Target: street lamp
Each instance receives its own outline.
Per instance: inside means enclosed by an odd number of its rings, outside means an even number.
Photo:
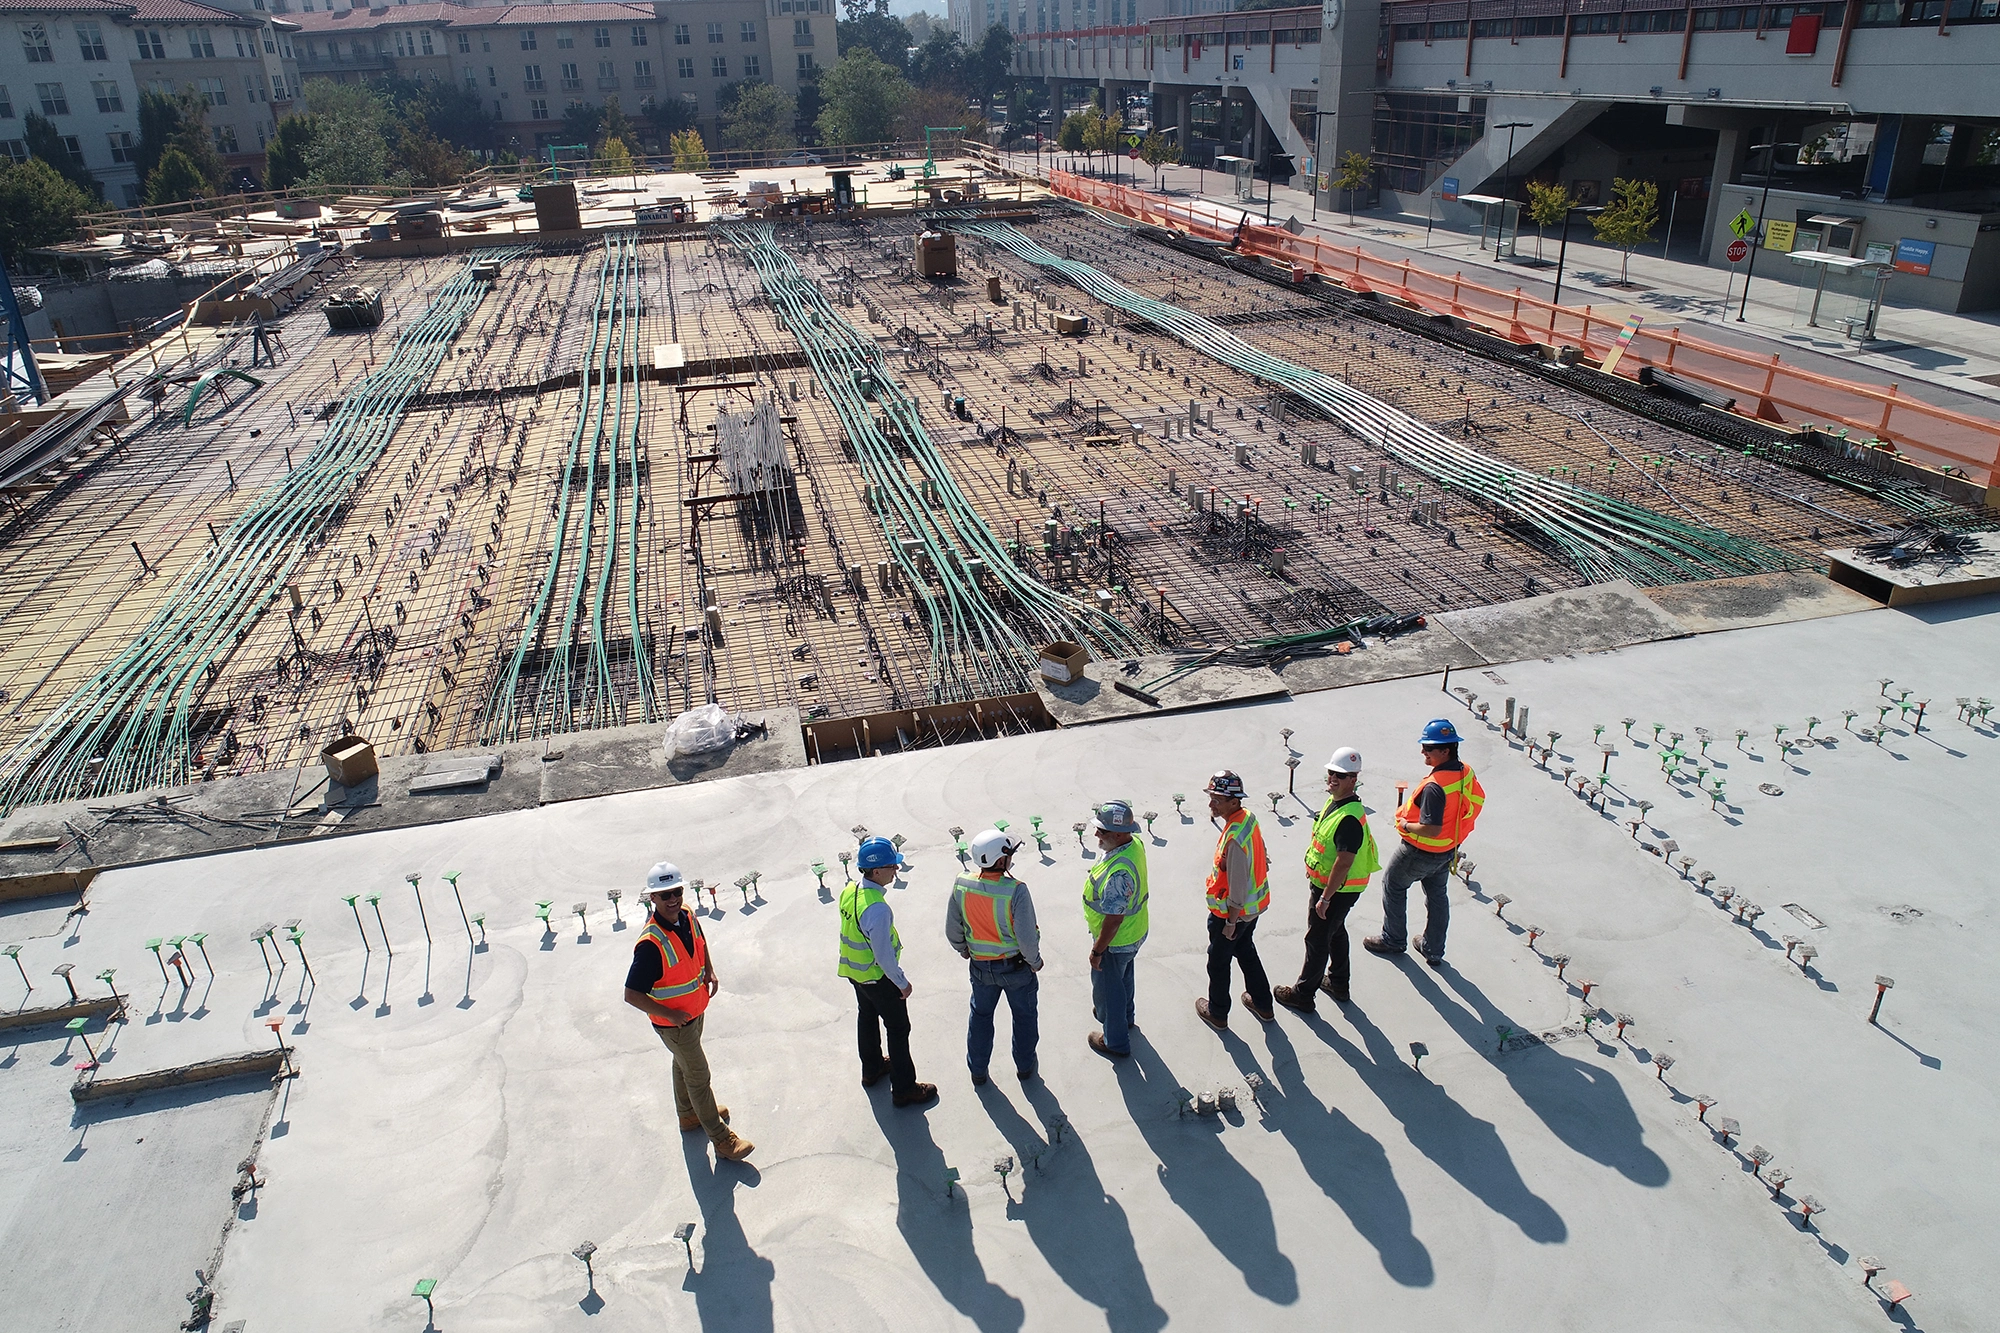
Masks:
[[[1505,122],[1488,127],[1493,130],[1506,129],[1509,135],[1509,144],[1505,166],[1503,168],[1503,201],[1511,198],[1511,166],[1514,153],[1514,133],[1517,129],[1532,127],[1533,122]],[[1500,242],[1504,242],[1505,207],[1503,202]],[[1517,244],[1519,226],[1517,208]],[[1499,252],[1499,244],[1496,243],[1496,259]]]
[[[1566,252],[1567,235],[1571,215],[1581,213],[1592,215],[1605,211],[1602,205],[1583,206],[1573,205],[1565,209],[1559,252],[1558,270],[1552,304],[1559,305]]]
[[[1749,261],[1746,271],[1746,279],[1739,308],[1738,322],[1744,322],[1747,309],[1747,300],[1757,252],[1762,248],[1765,236],[1765,217],[1774,169],[1775,152],[1779,148],[1798,149],[1801,145],[1796,142],[1774,142],[1761,145],[1753,145],[1750,152],[1765,151],[1767,155],[1765,172],[1754,243],[1750,248]]]

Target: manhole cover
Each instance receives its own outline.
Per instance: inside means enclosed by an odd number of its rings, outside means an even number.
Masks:
[[[1780,786],[1770,783],[1762,783],[1758,788],[1761,793],[1771,796],[1782,796],[1783,790]]]

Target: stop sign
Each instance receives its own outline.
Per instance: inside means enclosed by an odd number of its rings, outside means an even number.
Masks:
[[[1740,263],[1747,258],[1749,251],[1748,243],[1742,239],[1736,239],[1729,244],[1726,253],[1728,261],[1733,264]]]

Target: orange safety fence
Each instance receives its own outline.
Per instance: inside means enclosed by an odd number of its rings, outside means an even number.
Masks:
[[[1518,344],[1571,345],[1592,359],[1603,359],[1625,322],[1626,312],[1596,314],[1593,307],[1558,306],[1516,290],[1508,291],[1346,246],[1253,221],[1240,210],[1202,200],[1176,200],[1060,171],[1049,173],[1054,192],[1099,209],[1204,239],[1234,243],[1235,252],[1303,267],[1350,289],[1397,298],[1429,311],[1457,316]],[[2000,467],[2000,424],[1903,395],[1898,388],[1848,382],[1784,363],[1781,355],[1745,352],[1687,336],[1677,328],[1641,328],[1618,363],[1619,376],[1632,379],[1647,365],[1735,398],[1737,412],[1764,420],[1846,426],[1859,443],[1876,442],[1907,457],[1948,468],[1982,486],[1993,486]]]

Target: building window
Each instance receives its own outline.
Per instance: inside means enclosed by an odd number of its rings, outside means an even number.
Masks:
[[[761,57],[755,54],[751,54],[744,57],[743,77],[748,78],[761,78]]]
[[[467,67],[464,72],[467,89],[476,96],[476,91],[478,86],[476,70],[471,67]]]
[[[203,78],[198,81],[200,90],[209,106],[213,107],[226,105],[226,89],[221,78]]]
[[[641,47],[648,45],[649,40],[647,28],[636,25],[631,28],[631,45]]]
[[[471,54],[471,44],[470,35],[466,33],[458,33],[456,37],[457,49],[460,54]]]
[[[419,35],[421,53],[426,56],[434,54],[433,43],[433,34],[428,30],[422,30]]]
[[[574,35],[572,31],[564,30],[558,32],[555,46],[559,49],[573,49],[575,45]]]
[[[652,66],[649,59],[641,59],[634,61],[635,77],[639,79],[648,80],[652,79]],[[5,91],[1,88],[0,93]]]
[[[797,56],[797,72],[800,77],[807,77],[813,75],[816,70],[813,54],[809,52],[800,52]]]
[[[108,61],[108,54],[104,44],[100,25],[96,23],[84,23],[80,22],[75,25],[81,56],[86,61]]]
[[[685,79],[691,79],[695,77],[694,61],[692,57],[678,57],[676,63],[678,77]]]
[[[560,67],[560,81],[562,89],[566,91],[574,91],[580,89],[581,83],[577,65],[573,63],[562,63]]]
[[[190,58],[214,58],[215,52],[210,31],[204,27],[197,29],[189,29],[187,34],[190,51]]]
[[[123,111],[122,100],[119,85],[114,81],[92,81],[92,92],[99,113],[115,113]]]
[[[78,168],[86,166],[80,140],[77,136],[61,136],[60,141],[71,163]]]
[[[534,120],[545,120],[550,119],[547,100],[542,98],[530,99],[530,117]]]
[[[246,58],[254,54],[254,45],[250,48],[246,48],[243,31],[239,29],[233,29],[232,33],[238,58]]]
[[[614,62],[606,60],[598,62],[598,76],[600,80],[616,80]]]
[[[794,19],[794,30],[793,43],[795,47],[809,47],[814,45],[814,34],[810,19]]]
[[[158,30],[135,30],[139,58],[143,60],[161,60],[166,59],[162,33]]]
[[[520,34],[520,50],[537,50],[537,42],[535,30],[531,29],[523,29]]]
[[[711,58],[711,76],[717,79],[726,79],[728,76],[727,57],[718,55]]]
[[[400,58],[405,58],[414,55],[414,47],[411,34],[399,31],[394,34],[396,54]]]
[[[707,41],[711,44],[721,44],[724,40],[724,30],[722,22],[709,22],[706,29]]]
[[[740,25],[740,42],[745,43],[755,43],[757,39],[757,24],[753,21],[743,21]]]
[[[261,73],[253,74],[246,73],[244,77],[247,98],[253,105],[267,100],[264,90],[264,77]]]
[[[10,119],[16,117],[10,94],[8,90],[4,85],[0,85],[0,118]]]
[[[212,133],[217,151],[222,154],[234,154],[240,152],[234,127],[229,125],[212,126]]]
[[[17,165],[25,164],[29,160],[30,156],[25,140],[19,139],[0,141],[0,152]]]
[[[107,135],[113,164],[130,164],[136,162],[136,143],[131,132],[111,132]]]
[[[678,45],[686,45],[691,44],[691,26],[687,24],[675,24],[673,29],[674,35],[674,43]]]
[[[537,63],[524,66],[524,91],[542,91],[544,84],[541,68]]]
[[[127,182],[121,186],[125,207],[134,208],[140,206],[139,184]]]
[[[44,116],[68,115],[70,110],[62,84],[58,83],[40,83],[36,85],[38,99]]]
[[[53,56],[45,25],[40,23],[19,25],[24,54],[29,63],[53,63]]]
[[[264,51],[268,54],[276,54],[277,50],[277,46],[271,36],[267,35],[263,37],[263,43]]]
[[[594,47],[607,48],[611,46],[611,36],[609,27],[598,27],[593,30]]]

